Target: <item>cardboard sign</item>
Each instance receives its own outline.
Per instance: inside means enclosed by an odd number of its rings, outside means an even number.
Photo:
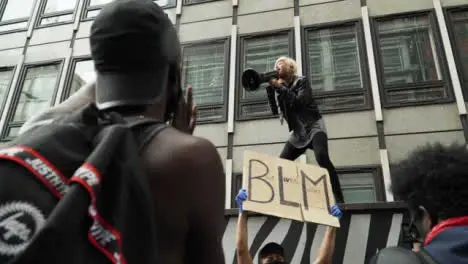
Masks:
[[[329,208],[335,204],[334,198],[327,170],[317,166],[299,163],[251,151],[245,151],[244,155],[243,180],[243,185],[247,190],[248,194],[248,198],[244,203],[244,209],[264,214],[301,221],[310,222],[331,226],[339,227],[339,222],[337,218],[330,215]]]

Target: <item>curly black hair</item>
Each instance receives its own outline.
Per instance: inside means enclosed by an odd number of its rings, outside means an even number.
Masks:
[[[408,202],[410,209],[422,205],[428,210],[432,218],[439,220],[468,215],[468,149],[463,145],[453,144],[449,146],[445,146],[439,143],[437,144],[430,144],[419,148],[412,152],[407,159],[396,165],[393,170],[391,190],[396,197]]]

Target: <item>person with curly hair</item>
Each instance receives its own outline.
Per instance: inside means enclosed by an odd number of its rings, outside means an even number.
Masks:
[[[468,263],[468,151],[466,147],[454,144],[450,146],[445,146],[441,144],[432,144],[420,148],[411,153],[408,158],[395,166],[391,189],[394,195],[408,204],[412,224],[417,232],[416,237],[420,238],[423,243],[417,255],[425,259],[430,259],[436,263],[449,264]],[[380,252],[374,263],[382,264],[387,263],[386,259],[394,262],[397,257],[395,253],[401,254],[402,250],[388,249],[390,250]]]

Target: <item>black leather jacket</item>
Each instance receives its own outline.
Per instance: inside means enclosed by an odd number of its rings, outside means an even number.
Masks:
[[[267,92],[269,104],[273,114],[278,116],[278,107],[275,100],[275,91],[276,91],[279,107],[285,119],[287,120],[289,131],[300,129],[301,126],[314,123],[322,117],[312,94],[312,90],[309,82],[307,78],[303,76],[296,76],[293,82],[288,86],[283,84],[279,88],[267,87]]]

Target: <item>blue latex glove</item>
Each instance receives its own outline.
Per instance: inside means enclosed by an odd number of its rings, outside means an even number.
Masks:
[[[338,205],[335,205],[331,207],[330,211],[331,215],[338,218],[339,220],[343,216],[343,212],[341,210]]]
[[[248,197],[246,189],[242,188],[244,189],[240,189],[239,192],[236,197],[235,200],[238,206],[239,212],[240,213],[244,212],[243,211],[243,203],[247,198]]]

